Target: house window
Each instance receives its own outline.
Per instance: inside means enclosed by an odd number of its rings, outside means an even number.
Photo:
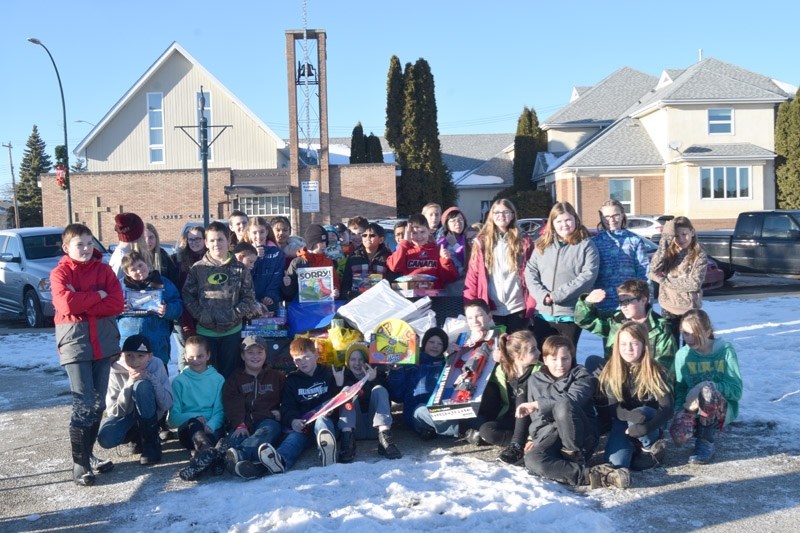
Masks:
[[[632,179],[609,179],[609,196],[611,199],[619,201],[622,205],[626,214],[630,214],[632,211]]]
[[[750,198],[750,167],[701,167],[700,171],[701,183],[701,199]]]
[[[212,107],[212,101],[211,94],[207,91],[203,91],[202,95],[205,99],[202,116],[205,116],[207,122],[207,126],[211,126],[212,122],[212,115],[211,111]],[[200,104],[201,92],[196,92],[197,110],[197,123],[200,124],[201,115],[200,108],[201,110]],[[213,150],[212,146],[208,146],[208,160],[213,161]],[[210,127],[207,129],[208,135],[208,142],[211,143],[213,139],[212,129]],[[198,161],[202,160],[202,156],[200,148],[198,148]],[[198,142],[200,138],[200,129],[198,125]]]
[[[149,159],[150,163],[164,163],[165,159],[164,148],[163,100],[163,93],[147,93],[148,118],[149,136]]]
[[[240,196],[233,201],[233,210],[240,210],[251,216],[274,216],[281,215],[288,216],[291,214],[290,207],[290,198],[288,194],[266,194],[268,195]]]
[[[733,110],[730,108],[713,108],[708,110],[708,134],[733,134]]]

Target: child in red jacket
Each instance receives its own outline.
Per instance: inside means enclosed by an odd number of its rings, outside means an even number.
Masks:
[[[400,275],[426,274],[435,276],[436,280],[434,284],[434,289],[442,289],[449,283],[458,279],[458,270],[452,259],[451,252],[444,247],[439,247],[434,243],[430,242],[430,232],[427,221],[423,215],[417,214],[410,217],[407,225],[404,239],[399,242],[396,250],[387,260],[387,265],[390,270]]]
[[[97,459],[92,453],[104,409],[112,356],[120,352],[120,336],[115,318],[123,309],[123,297],[121,285],[112,269],[101,261],[102,255],[94,248],[91,230],[83,224],[69,224],[62,233],[62,248],[65,254],[50,274],[51,290],[55,312],[55,334],[60,362],[67,372],[73,399],[73,407],[69,430],[73,462],[73,480],[78,485],[89,486],[95,483],[93,468],[105,473],[113,468],[113,463]]]

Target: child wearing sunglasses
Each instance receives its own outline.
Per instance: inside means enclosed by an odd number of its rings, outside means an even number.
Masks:
[[[390,281],[396,277],[387,267],[387,258],[393,253],[384,245],[385,231],[383,227],[376,223],[369,223],[359,236],[361,243],[347,260],[342,274],[341,289],[342,295],[349,300],[359,295],[362,289],[371,286],[367,281],[370,275],[377,274]]]

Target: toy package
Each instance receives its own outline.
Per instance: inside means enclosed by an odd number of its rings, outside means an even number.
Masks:
[[[334,300],[333,267],[329,266],[327,267],[318,267],[300,268],[297,270],[299,295],[298,301],[301,303],[314,302],[330,302]]]
[[[123,314],[127,316],[143,316],[149,313],[158,313],[158,309],[162,301],[162,289],[134,290],[125,288],[124,291],[124,296],[126,308]]]
[[[417,363],[418,357],[418,344],[416,332],[407,322],[397,319],[389,319],[379,323],[371,335],[369,364],[384,364],[413,365]]]

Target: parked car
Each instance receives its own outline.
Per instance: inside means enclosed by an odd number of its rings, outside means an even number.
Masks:
[[[516,221],[521,230],[528,234],[531,238],[536,239],[542,234],[544,228],[547,223],[547,218],[523,218]]]
[[[663,229],[663,224],[674,217],[670,215],[663,215],[659,216],[651,215],[630,215],[626,217],[628,221],[627,229],[639,235],[648,239],[653,239],[654,235],[659,235]]]
[[[48,319],[52,319],[54,312],[50,290],[50,273],[64,254],[61,241],[63,227],[37,227],[31,228],[0,230],[0,310],[24,316],[28,327],[42,327]],[[94,239],[94,245],[104,256],[105,263],[110,258],[110,254],[100,242]]]
[[[734,230],[698,231],[697,238],[705,252],[716,260],[727,279],[736,272],[759,275],[777,275],[797,278],[800,274],[800,210],[747,211],[739,214]]]

